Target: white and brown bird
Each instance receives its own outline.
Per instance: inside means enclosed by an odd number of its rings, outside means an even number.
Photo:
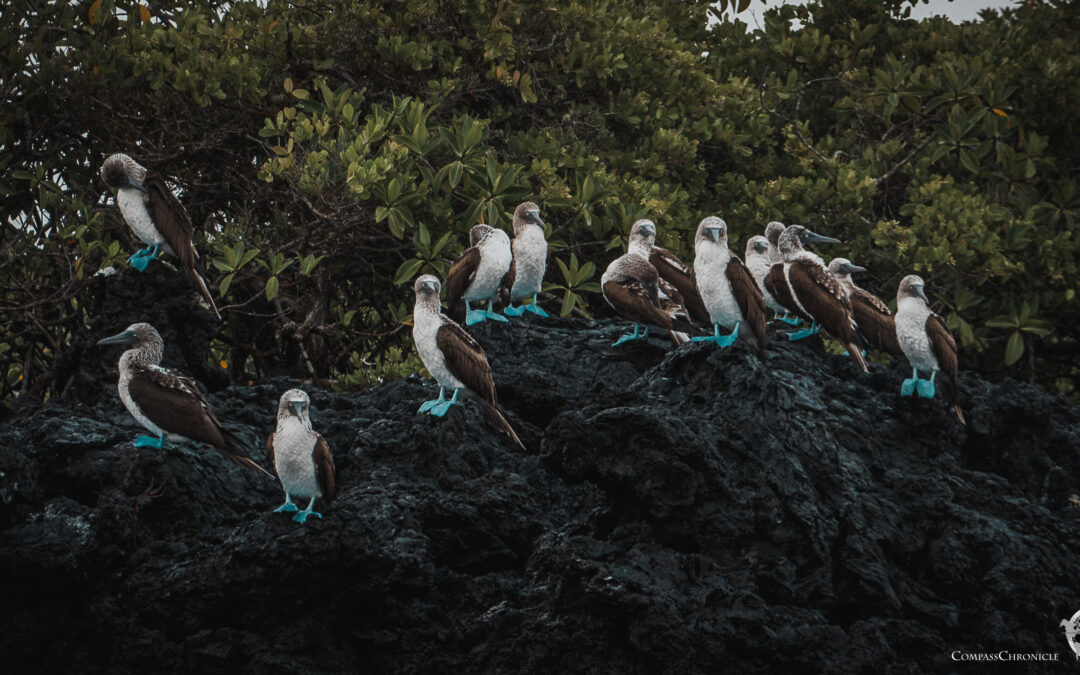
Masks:
[[[509,319],[493,311],[493,301],[512,262],[512,252],[509,238],[504,231],[479,223],[470,229],[470,247],[452,264],[447,275],[446,296],[448,309],[452,314],[461,300],[465,303],[465,325],[473,325],[488,319],[505,322]],[[487,310],[472,309],[470,303],[487,301]]]
[[[796,339],[817,333],[823,328],[846,347],[851,358],[864,373],[869,371],[861,352],[862,348],[853,313],[848,298],[848,292],[828,270],[820,257],[803,249],[803,242],[838,243],[838,240],[813,233],[801,225],[791,225],[779,236],[779,245],[782,261],[773,265],[765,281],[766,287],[779,304],[798,316],[813,323],[810,329],[790,334],[789,338]]]
[[[660,296],[660,278],[656,269],[649,261],[635,253],[628,253],[617,258],[608,265],[601,279],[603,296],[622,318],[634,322],[634,332],[623,335],[611,346],[617,346],[626,342],[647,337],[649,325],[658,326],[668,331],[677,346],[684,341],[677,333],[695,331],[694,327],[683,320],[673,317],[671,312],[665,309]]]
[[[534,202],[524,202],[515,209],[513,220],[514,238],[512,242],[512,259],[509,270],[502,281],[502,287],[509,299],[503,313],[509,316],[520,316],[527,311],[543,317],[549,317],[548,313],[538,305],[538,294],[541,290],[547,266],[548,246],[545,236],[544,223],[540,216],[539,208]],[[531,297],[532,304],[515,306],[514,303],[521,303]]]
[[[714,330],[713,336],[695,337],[693,341],[712,341],[722,347],[730,346],[740,337],[749,342],[759,359],[765,361],[766,333],[766,320],[763,296],[741,259],[729,250],[726,221],[711,215],[700,222],[695,238],[695,256],[693,274],[702,300],[709,314]],[[731,330],[730,334],[720,335],[720,325]]]
[[[276,430],[267,437],[267,448],[269,457],[285,493],[285,501],[275,512],[297,513],[292,519],[303,524],[310,515],[322,519],[322,514],[313,510],[317,498],[321,498],[327,503],[331,503],[336,494],[334,462],[329,447],[323,437],[313,430],[310,418],[310,399],[307,393],[299,389],[290,389],[281,395],[278,406]],[[301,512],[293,501],[293,497],[310,499],[307,507]]]
[[[422,362],[440,387],[438,398],[424,402],[418,411],[442,418],[457,401],[461,390],[465,389],[476,395],[486,421],[493,428],[509,436],[519,447],[525,449],[518,436],[499,409],[491,368],[483,349],[462,327],[441,312],[439,280],[430,275],[422,275],[414,282],[415,300],[413,318],[413,339]],[[452,398],[447,400],[444,393],[447,388],[454,390]]]
[[[779,238],[786,228],[784,224],[778,221],[771,221],[766,226],[764,234],[768,247],[766,258],[770,266],[783,261],[779,249]],[[796,327],[802,322],[798,316],[792,316],[786,308],[781,307],[777,309],[770,304],[776,313],[775,319]],[[772,298],[764,287],[762,279],[759,283],[767,298]],[[750,264],[749,253],[746,264]]]
[[[648,261],[656,270],[661,280],[675,289],[681,298],[681,303],[685,308],[691,322],[703,327],[711,326],[711,320],[693,278],[691,269],[685,265],[672,253],[664,248],[656,246],[656,224],[647,219],[639,219],[631,228],[627,253],[636,253]],[[671,297],[670,292],[664,291]],[[664,290],[663,283],[660,290]]]
[[[209,444],[234,463],[258,470],[272,477],[272,475],[247,456],[242,443],[237,437],[223,427],[194,381],[188,377],[159,365],[163,355],[164,345],[159,333],[148,323],[135,323],[117,335],[100,340],[97,345],[132,345],[120,357],[118,390],[124,406],[141,425],[151,432],[154,436],[139,435],[134,442],[135,447],[161,448],[166,438],[185,438]]]
[[[101,166],[100,174],[106,185],[117,190],[117,203],[124,219],[135,235],[148,246],[129,257],[129,264],[143,272],[149,263],[163,251],[176,257],[184,274],[193,281],[217,318],[221,317],[206,282],[195,268],[195,262],[199,256],[192,242],[193,226],[187,211],[161,178],[140,165],[124,153],[110,155]]]
[[[917,394],[923,398],[933,398],[935,394],[935,378],[940,369],[948,376],[949,389],[946,396],[959,420],[965,424],[964,417],[958,403],[958,359],[956,342],[941,316],[931,310],[924,289],[924,280],[916,275],[908,275],[901,280],[898,290],[895,322],[898,341],[913,370],[912,377],[902,383],[901,396],[911,396]],[[924,380],[918,376],[921,371],[930,373],[930,379]]]
[[[775,300],[765,287],[765,280],[773,264],[769,254],[769,243],[766,237],[761,235],[755,235],[748,240],[745,253],[745,262],[746,266],[763,296],[763,300],[766,306],[774,311],[776,318],[786,321],[781,315],[788,316],[788,311]],[[799,323],[799,318],[794,318],[795,325]]]
[[[855,284],[851,277],[853,273],[866,272],[865,268],[855,265],[845,258],[834,258],[829,264],[829,270],[838,281],[845,286],[857,325],[858,333],[868,345],[895,356],[903,355],[896,333],[894,318],[888,307],[882,300]]]

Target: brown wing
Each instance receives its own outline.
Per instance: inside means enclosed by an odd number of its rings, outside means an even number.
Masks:
[[[448,273],[446,283],[446,294],[447,306],[451,311],[460,302],[464,294],[473,281],[480,262],[480,252],[478,247],[470,247],[452,265]]]
[[[930,341],[931,348],[942,371],[948,374],[953,391],[951,400],[955,403],[958,368],[957,346],[954,338],[946,326],[944,321],[938,314],[931,314],[927,319],[925,328]]]
[[[636,279],[628,279],[620,282],[610,281],[604,284],[602,288],[605,298],[622,317],[636,323],[652,324],[669,330],[673,328],[672,317],[663,311],[659,305],[658,294],[656,285],[648,284]]]
[[[811,317],[800,309],[794,298],[784,273],[784,263],[780,262],[772,265],[764,281],[765,287],[773,297],[775,301],[790,312],[807,321],[813,321]]]
[[[710,317],[701,298],[691,271],[675,256],[668,250],[654,246],[650,255],[650,261],[657,270],[660,277],[675,287],[683,297],[683,302],[693,320],[701,325],[707,326],[711,325]]]
[[[168,370],[154,367],[136,369],[128,386],[131,396],[145,416],[156,425],[165,431],[210,444],[222,451],[227,447],[221,423],[217,420],[204,397],[191,379]]]
[[[788,272],[791,288],[798,300],[812,317],[827,331],[847,348],[850,357],[863,372],[868,372],[868,367],[861,353],[863,344],[856,331],[856,325],[847,297],[847,293],[838,281],[823,267],[809,260],[799,259],[791,263]]]
[[[512,259],[508,270],[500,283],[500,288],[499,292],[500,296],[505,295],[505,304],[511,305],[513,300],[511,294],[512,289],[516,276],[516,254]]]
[[[726,275],[747,326],[752,332],[756,340],[759,357],[764,360],[766,340],[766,327],[767,323],[763,295],[757,285],[749,271],[739,257],[732,252],[731,258],[726,270]]]
[[[312,455],[316,473],[316,477],[323,499],[328,502],[332,501],[336,494],[335,475],[335,468],[332,455],[327,444],[322,436],[316,433],[316,440],[313,450]]]
[[[161,178],[149,171],[144,181],[144,185],[147,189],[148,211],[155,226],[171,247],[185,270],[192,270],[197,254],[192,243],[193,227],[187,211]]]
[[[486,401],[494,405],[496,401],[495,388],[489,363],[481,346],[457,324],[446,320],[436,333],[436,344],[443,353],[446,365],[450,372],[471,390],[479,395]]]
[[[850,297],[853,313],[857,323],[858,332],[868,343],[881,350],[896,356],[902,356],[903,352],[899,344],[896,332],[894,317],[888,312],[887,305],[882,312],[880,307],[885,304],[868,293],[855,291]],[[870,302],[866,296],[878,301],[881,305]]]
[[[271,432],[267,438],[267,451],[270,465],[276,473],[275,455],[274,442],[275,432]]]
[[[862,288],[853,286],[850,290],[852,296],[856,296],[860,298],[866,303],[870,305],[879,312],[890,316],[891,314],[886,303],[876,296]]]

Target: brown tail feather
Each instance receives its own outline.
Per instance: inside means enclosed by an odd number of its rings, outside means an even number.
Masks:
[[[218,448],[221,453],[231,461],[238,465],[256,469],[271,478],[276,480],[276,477],[250,458],[235,451],[244,449],[242,441],[234,434],[227,430],[223,430],[223,434],[226,444],[226,448]]]
[[[966,426],[966,421],[959,405],[955,404],[951,407],[957,416],[960,422]]]
[[[190,275],[194,280],[199,288],[200,293],[202,294],[219,320],[222,318],[210,292],[202,276],[196,270],[191,270]]]
[[[509,436],[513,441],[517,445],[524,451],[525,447],[512,427],[496,406],[486,402],[481,402],[481,408],[486,421],[491,427]]]
[[[853,361],[855,361],[864,373],[869,371],[865,360],[862,355],[860,346],[854,342],[850,342],[846,344],[846,346]]]

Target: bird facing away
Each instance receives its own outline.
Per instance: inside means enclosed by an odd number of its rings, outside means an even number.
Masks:
[[[901,280],[897,295],[897,311],[895,317],[897,337],[904,354],[913,368],[912,377],[902,383],[901,396],[911,396],[917,393],[921,398],[933,398],[935,394],[935,381],[937,372],[943,369],[949,380],[948,400],[960,421],[966,422],[958,403],[958,360],[956,343],[941,316],[930,310],[923,279],[916,275],[908,275]],[[919,379],[919,371],[931,372],[930,378],[926,380]]]
[[[512,259],[510,239],[504,231],[480,223],[470,229],[470,247],[452,265],[447,275],[447,289],[446,298],[449,311],[454,312],[459,301],[464,300],[466,309],[465,318],[466,325],[473,325],[489,319],[504,322],[509,320],[493,311],[493,300],[499,289],[503,279],[509,270]],[[488,310],[472,310],[469,304],[473,302],[481,302],[487,300]]]
[[[779,246],[783,261],[773,265],[765,281],[767,289],[779,303],[795,314],[813,323],[810,330],[798,332],[811,335],[824,328],[847,348],[851,358],[864,373],[869,371],[861,353],[861,340],[856,333],[856,325],[845,288],[832,275],[818,256],[802,249],[802,242],[839,242],[834,239],[813,233],[800,225],[790,225],[779,238]],[[789,334],[789,339],[798,339],[807,335]]]
[[[106,185],[117,190],[117,203],[124,219],[135,235],[148,246],[129,257],[129,264],[143,272],[149,263],[162,251],[176,256],[185,275],[192,280],[217,317],[222,318],[205,281],[195,268],[195,260],[199,257],[192,242],[193,227],[188,213],[160,176],[150,172],[124,153],[110,155],[101,166],[100,174]]]
[[[270,460],[285,492],[285,501],[275,512],[297,513],[292,519],[303,524],[310,515],[322,519],[322,514],[313,510],[317,498],[321,498],[327,503],[331,502],[336,494],[334,462],[328,446],[323,437],[312,429],[310,418],[310,399],[307,393],[299,389],[290,389],[281,395],[278,406],[276,430],[268,436],[267,447]],[[310,499],[306,509],[298,512],[298,506],[292,501],[293,497]]]
[[[695,239],[695,256],[693,274],[702,299],[714,326],[714,336],[694,337],[693,341],[712,341],[723,347],[729,347],[740,336],[749,341],[759,358],[765,361],[766,321],[763,296],[741,259],[729,250],[726,221],[711,215],[700,222]],[[721,336],[720,325],[733,329],[730,334]]]
[[[601,280],[603,296],[621,317],[634,322],[634,332],[623,335],[612,346],[647,337],[649,325],[659,326],[670,332],[677,346],[682,342],[675,331],[686,332],[694,331],[694,326],[674,317],[662,307],[659,290],[659,276],[653,264],[636,253],[628,253],[617,258],[608,265]],[[641,330],[642,323],[646,327]]]
[[[237,437],[223,427],[193,380],[176,372],[159,366],[165,346],[158,332],[148,323],[135,323],[117,335],[100,340],[97,345],[133,345],[120,357],[118,390],[122,401],[126,408],[141,425],[151,432],[153,436],[139,435],[134,442],[135,447],[161,448],[166,437],[191,439],[211,445],[234,463],[259,470],[268,476],[273,476],[246,455],[242,444]]]
[[[550,315],[538,305],[538,294],[541,290],[547,266],[548,246],[545,236],[544,223],[540,216],[539,206],[532,202],[524,202],[515,209],[513,220],[514,238],[512,242],[512,259],[509,270],[502,281],[502,286],[510,298],[503,312],[508,316],[521,316],[526,310],[544,318]],[[529,305],[521,304],[515,307],[514,303],[521,303],[531,297],[533,302]]]
[[[865,272],[865,268],[853,264],[845,258],[836,258],[829,262],[829,270],[838,281],[845,286],[857,325],[858,333],[866,343],[895,356],[903,356],[897,337],[894,318],[884,302],[872,294],[856,285],[851,278],[852,273]]]
[[[764,234],[768,247],[766,258],[770,266],[782,261],[779,249],[779,238],[786,228],[784,224],[778,221],[770,221],[765,229]],[[797,326],[802,322],[798,316],[792,316],[786,308],[781,307],[778,311],[774,308],[776,314],[775,319],[793,326]],[[763,293],[767,293],[762,280],[760,283]],[[748,253],[747,265],[750,264]]]
[[[440,283],[433,275],[421,275],[414,283],[415,300],[413,322],[413,339],[422,362],[440,387],[438,398],[424,402],[418,411],[442,418],[457,401],[460,391],[465,388],[477,395],[486,421],[491,427],[507,435],[520,447],[525,449],[516,433],[499,409],[490,365],[481,346],[460,326],[442,313],[439,299]],[[445,399],[445,388],[453,389],[452,399]]]
[[[691,321],[695,324],[706,327],[712,323],[693,278],[691,269],[682,263],[676,256],[666,249],[655,245],[656,227],[652,220],[642,219],[635,222],[632,227],[629,240],[628,253],[637,253],[653,265],[662,281],[661,290],[668,284],[675,289],[682,298],[682,303]]]

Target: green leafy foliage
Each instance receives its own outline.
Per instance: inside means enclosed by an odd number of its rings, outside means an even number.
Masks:
[[[747,1],[618,3],[341,0],[319,2],[193,0],[168,11],[126,0],[102,0],[87,4],[13,5],[0,16],[0,35],[18,47],[0,53],[6,88],[18,103],[0,114],[0,207],[3,211],[0,397],[50,394],[54,359],[88,322],[80,296],[94,272],[122,264],[137,247],[96,171],[105,155],[122,150],[172,180],[191,216],[225,319],[212,361],[225,361],[238,383],[286,372],[351,389],[415,371],[417,367],[408,332],[412,280],[424,272],[443,277],[477,221],[508,229],[513,208],[525,198],[541,204],[553,256],[544,291],[561,300],[561,315],[608,313],[595,278],[624,247],[631,222],[645,216],[658,223],[658,242],[689,261],[696,222],[714,213],[728,220],[736,247],[772,219],[802,223],[847,242],[822,255],[843,255],[872,270],[862,284],[890,300],[902,275],[917,271],[962,346],[962,367],[988,375],[1019,374],[1077,395],[1077,314],[1080,132],[1077,56],[1065,3],[1028,3],[958,26],[941,19],[909,21],[909,0],[825,0],[767,10],[762,30],[749,30],[729,17]]]

